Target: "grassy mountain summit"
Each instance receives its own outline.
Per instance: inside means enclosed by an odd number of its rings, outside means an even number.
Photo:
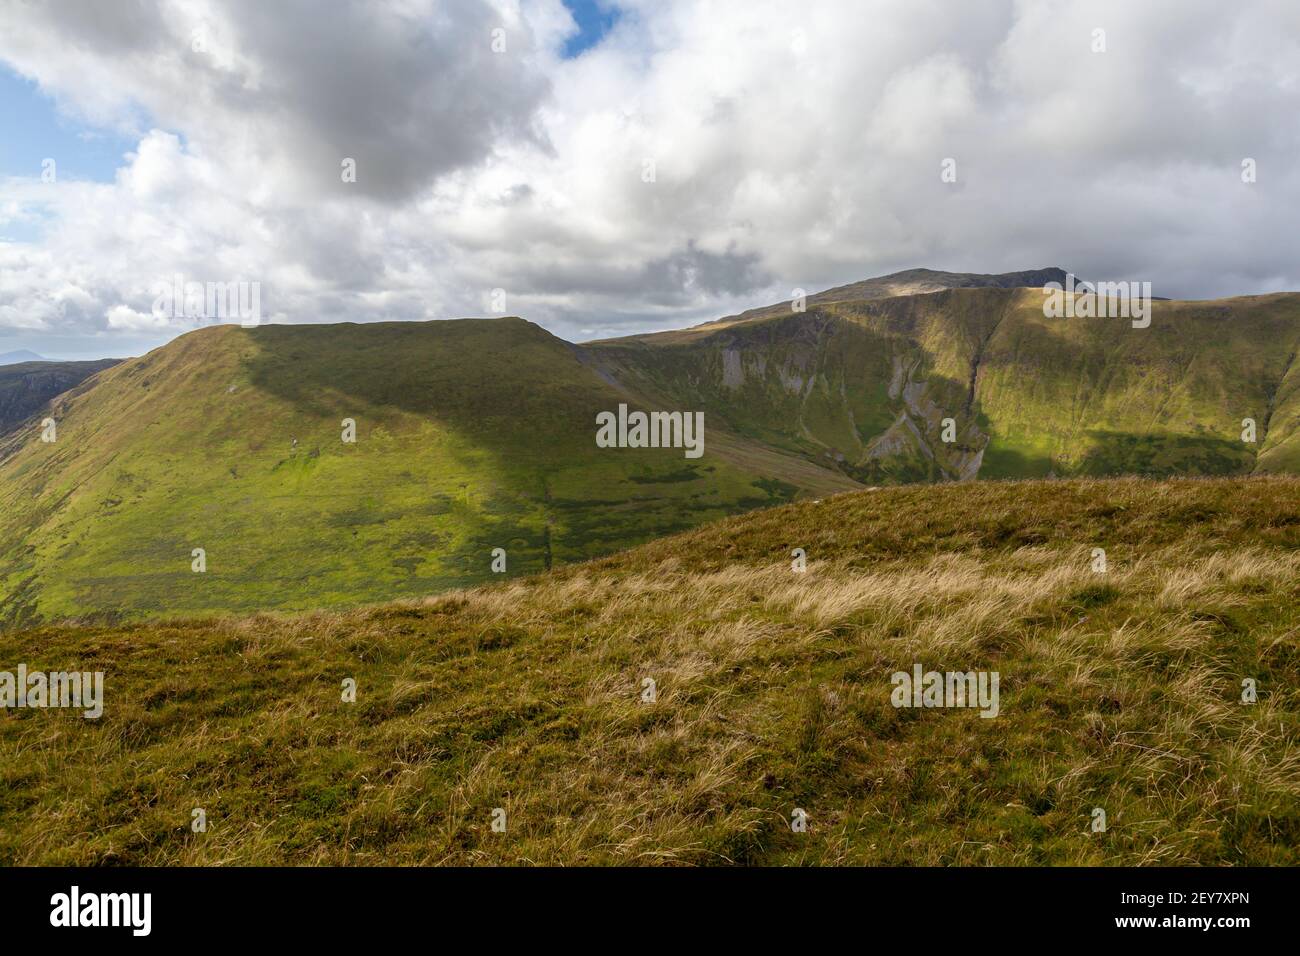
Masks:
[[[10,864],[599,864],[603,863],[1297,865],[1300,850],[1300,479],[984,481],[862,491],[740,515],[600,560],[431,598],[343,612],[35,628],[0,634],[0,656],[33,668],[105,672],[102,719],[65,711],[12,710],[0,723],[0,862]],[[975,708],[894,706],[893,675],[925,670],[999,674],[998,715],[987,719]],[[190,831],[192,809],[206,810],[207,832]],[[806,571],[794,570],[791,549],[806,550]],[[791,830],[796,809],[806,813],[806,832]],[[343,700],[343,681],[356,681],[355,701]],[[496,810],[505,811],[506,831],[493,831]]]
[[[503,548],[508,574],[603,553],[745,509],[853,487],[847,477],[778,452],[742,446],[716,427],[708,432],[705,459],[688,460],[676,449],[596,448],[595,415],[630,400],[587,365],[581,352],[532,324],[511,318],[444,322],[205,328],[102,373],[90,388],[63,395],[46,410],[58,422],[57,441],[43,442],[35,421],[0,444],[0,587],[9,622],[64,615],[309,607],[423,594],[491,576],[492,549]],[[194,549],[203,549],[204,572],[194,571]],[[355,442],[345,442],[346,420],[355,423]]]
[[[1058,266],[1041,269],[997,274],[957,273],[920,268],[902,271],[836,287],[804,297],[807,308],[816,308],[842,302],[854,302],[910,295],[924,294],[959,288],[1041,288],[1050,283],[1065,284],[1068,273]],[[685,330],[628,337],[633,338],[680,338],[741,323],[791,314],[792,300],[749,310],[737,315],[720,318]]]
[[[421,595],[486,580],[502,567],[511,576],[601,555],[738,512],[872,485],[981,478],[1110,475],[1234,475],[1300,472],[1300,295],[1292,293],[1201,302],[1155,301],[1149,328],[1134,328],[1126,318],[1046,318],[1043,290],[1019,285],[1062,280],[1059,268],[995,276],[909,271],[812,295],[803,313],[781,304],[692,329],[574,345],[516,317],[435,322],[204,328],[97,374],[39,408],[0,441],[0,626],[74,617],[342,606]],[[644,412],[704,412],[704,456],[687,458],[680,448],[597,446],[597,416],[623,407]],[[57,440],[43,441],[42,419],[57,421]]]

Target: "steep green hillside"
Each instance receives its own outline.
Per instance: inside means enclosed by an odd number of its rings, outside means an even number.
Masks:
[[[0,366],[0,437],[10,433],[38,413],[50,399],[78,385],[97,372],[117,364],[117,359],[82,362],[25,362]]]
[[[865,482],[931,480],[961,476],[964,461],[973,457],[966,440],[949,446],[940,441],[942,409],[953,408],[962,422],[959,438],[971,437],[961,384],[936,372],[932,358],[904,335],[840,319],[825,310],[789,315],[740,326],[686,344],[608,343],[591,347],[611,376],[644,393],[659,395],[662,402],[698,406],[753,440],[835,466],[856,479]]]
[[[1300,480],[1270,479],[987,482],[861,491],[731,518],[612,557],[490,587],[344,613],[147,622],[128,626],[53,626],[0,634],[0,660],[39,670],[103,671],[103,717],[28,708],[0,716],[0,864],[623,864],[1300,865]],[[894,707],[893,673],[924,670],[999,673],[997,716],[962,707]],[[790,551],[805,548],[807,571],[792,570]],[[1107,571],[1094,571],[1093,547],[1107,549]],[[206,811],[206,832],[190,829],[197,808]],[[806,813],[806,831],[791,830],[796,809]],[[356,681],[355,701],[342,700],[346,679]]]
[[[788,309],[718,326],[592,343],[588,347],[610,376],[669,402],[697,404],[756,441],[835,466],[863,482],[1091,474],[1203,475],[1300,470],[1300,294],[1292,293],[1204,302],[1156,301],[1150,328],[1134,328],[1128,318],[1045,318],[1039,289],[956,288],[927,294],[833,302],[793,315]],[[1243,419],[1255,421],[1256,443],[1242,441]],[[953,426],[946,437],[941,423],[950,417]]]
[[[852,487],[843,476],[764,449],[747,448],[706,420],[705,456],[688,460],[680,449],[599,449],[595,443],[595,414],[635,399],[607,384],[571,345],[520,319],[329,326],[211,327],[102,373],[92,386],[54,401],[58,440],[46,444],[32,427],[0,444],[0,618],[10,623],[69,615],[314,607],[426,594],[491,576],[492,549],[504,548],[508,575],[604,553],[737,511]],[[343,442],[343,419],[355,420],[356,443]],[[192,571],[192,551],[205,550],[206,572]]]
[[[508,576],[600,555],[733,513],[869,485],[1000,477],[1300,473],[1300,293],[1199,302],[1157,301],[1149,328],[1133,328],[1129,319],[1045,318],[1043,290],[1013,287],[1060,271],[966,276],[920,270],[819,293],[807,313],[776,306],[687,330],[573,346],[520,319],[205,329],[91,377],[0,440],[0,625],[67,616],[342,606],[431,593],[491,577],[493,549],[505,549]],[[634,409],[705,413],[705,454],[696,460],[677,448],[598,448],[595,416],[625,404]],[[57,442],[42,443],[38,423],[47,414],[57,420]],[[206,572],[191,570],[195,548],[205,550]],[[355,420],[356,443],[343,442],[344,419]],[[1253,420],[1256,442],[1242,441],[1244,419]]]
[[[992,438],[981,475],[1092,474],[1226,474],[1273,470],[1300,470],[1296,430],[1295,355],[1300,342],[1300,295],[1289,294],[1200,302],[1154,302],[1151,327],[1136,330],[1127,319],[1047,319],[1042,314],[1040,293],[1021,291],[983,347],[976,394]],[[1257,443],[1242,442],[1242,420],[1256,421]],[[1278,395],[1281,385],[1290,375],[1291,392]]]

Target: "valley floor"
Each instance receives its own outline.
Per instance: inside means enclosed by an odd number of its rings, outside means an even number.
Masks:
[[[49,626],[0,634],[0,669],[104,671],[104,715],[97,720],[50,708],[0,711],[0,862],[8,864],[1298,864],[1300,852],[1300,479],[987,482],[856,492],[744,515],[600,560],[498,585],[348,612],[159,621],[119,626]],[[970,708],[894,707],[891,674],[922,670],[998,672],[998,716]],[[792,567],[794,548],[806,552],[806,572]]]

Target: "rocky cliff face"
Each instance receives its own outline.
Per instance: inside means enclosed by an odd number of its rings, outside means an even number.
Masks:
[[[739,434],[828,465],[861,482],[962,479],[975,476],[988,438],[977,422],[978,406],[967,401],[964,382],[941,374],[923,348],[907,336],[871,328],[819,309],[764,322],[734,326],[693,342],[659,348],[639,343],[607,343],[591,350],[607,373],[637,392],[655,395],[676,407],[701,409]]]
[[[117,359],[83,362],[26,362],[0,367],[0,435],[9,434],[34,415],[52,398],[77,386],[99,371],[117,364]]]
[[[1072,475],[1217,475],[1300,470],[1300,294],[1289,293],[1205,302],[1156,301],[1150,328],[1135,328],[1127,318],[1053,318],[1044,313],[1042,288],[1011,288],[992,282],[917,294],[827,302],[800,313],[778,306],[696,329],[587,344],[584,349],[611,379],[675,408],[699,409],[748,438],[829,466],[862,483]],[[1053,280],[1052,270],[1026,276]],[[1249,422],[1255,439],[1242,438]]]

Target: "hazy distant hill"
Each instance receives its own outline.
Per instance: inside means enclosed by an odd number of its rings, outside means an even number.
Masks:
[[[54,400],[0,442],[0,623],[73,615],[331,606],[418,595],[490,579],[493,548],[505,549],[508,576],[604,554],[733,513],[875,484],[925,480],[1082,475],[1233,475],[1300,471],[1300,293],[1202,302],[1156,302],[1150,328],[1135,329],[1127,319],[1048,319],[1041,291],[1014,283],[1055,279],[1059,270],[964,277],[916,270],[814,296],[803,314],[782,305],[691,330],[572,345],[519,318],[436,322],[205,328],[105,371]],[[622,404],[634,409],[705,412],[705,454],[691,460],[678,448],[597,448],[596,416]],[[56,443],[41,442],[38,420],[47,414],[59,423]],[[945,284],[959,287],[888,296],[889,290]],[[1242,420],[1255,421],[1256,443],[1242,441]],[[356,422],[356,443],[342,441],[344,418]],[[191,571],[194,549],[205,551],[206,572]]]
[[[11,352],[0,353],[0,366],[8,365],[25,362],[42,362],[47,361],[45,358],[29,350],[25,350],[9,351]]]

